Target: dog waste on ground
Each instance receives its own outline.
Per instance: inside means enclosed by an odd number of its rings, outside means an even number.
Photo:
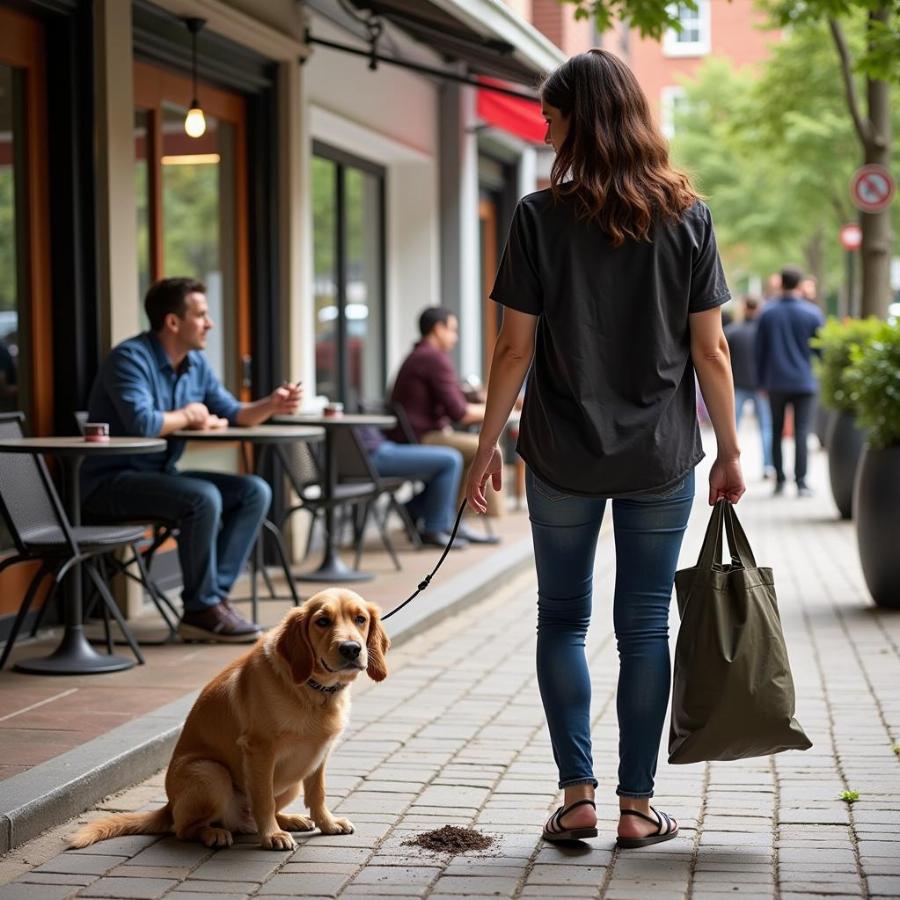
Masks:
[[[431,851],[461,853],[469,851],[487,850],[495,843],[496,839],[473,829],[449,825],[417,835],[403,842],[406,845],[417,846]]]

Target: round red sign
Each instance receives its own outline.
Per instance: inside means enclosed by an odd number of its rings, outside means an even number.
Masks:
[[[851,251],[858,250],[862,242],[862,231],[859,225],[852,222],[841,227],[839,234],[840,241],[845,250]]]
[[[878,212],[888,207],[894,195],[895,189],[895,183],[890,173],[886,167],[872,164],[861,167],[854,174],[851,180],[851,195],[855,206],[865,212]]]

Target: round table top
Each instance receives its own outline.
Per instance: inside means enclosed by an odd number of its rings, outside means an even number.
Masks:
[[[324,440],[325,432],[323,428],[304,425],[279,423],[275,424],[264,424],[252,427],[229,426],[222,428],[202,430],[183,429],[172,433],[167,437],[196,441],[239,441],[251,443],[284,443],[300,441],[309,442],[318,442]]]
[[[318,414],[304,414],[277,416],[272,419],[279,424],[306,425],[313,425],[325,428],[372,426],[380,428],[388,428],[396,426],[397,422],[395,416],[372,414],[345,414],[338,416],[326,416]]]
[[[103,442],[86,441],[82,436],[49,436],[39,437],[9,438],[0,440],[0,452],[21,453],[48,453],[58,456],[74,456],[104,454],[110,455],[141,454],[161,452],[166,449],[166,441],[160,438],[114,436]]]

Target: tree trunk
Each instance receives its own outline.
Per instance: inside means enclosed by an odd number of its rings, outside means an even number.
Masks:
[[[862,316],[873,315],[885,319],[890,301],[890,264],[892,237],[890,212],[889,208],[877,213],[861,213],[860,220],[862,231],[861,261],[862,265]],[[870,139],[864,142],[865,164],[880,164],[890,169],[891,141],[891,126],[889,85],[887,81],[868,78],[866,82],[867,90],[868,116],[871,127]],[[883,7],[870,14],[870,22],[877,20],[886,21],[888,14],[887,9]]]

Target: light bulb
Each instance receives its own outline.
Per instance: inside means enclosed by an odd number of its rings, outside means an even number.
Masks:
[[[204,114],[202,110],[199,106],[195,105],[188,111],[184,121],[184,126],[186,134],[193,138],[199,138],[206,132],[206,123]]]

